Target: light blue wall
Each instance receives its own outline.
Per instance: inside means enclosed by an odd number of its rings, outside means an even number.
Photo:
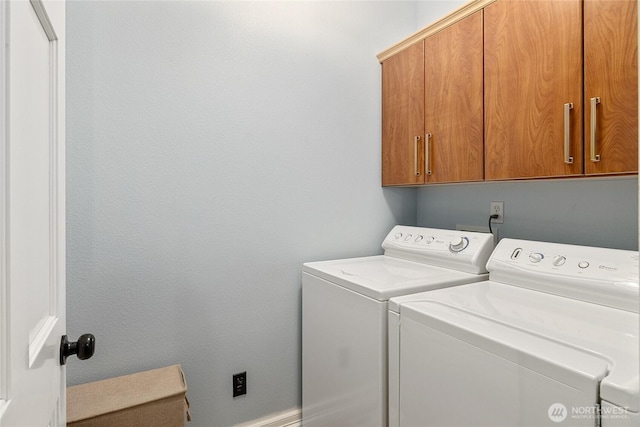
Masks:
[[[418,192],[418,225],[439,228],[455,228],[457,224],[466,225],[487,226],[491,201],[504,201],[505,223],[495,225],[500,239],[505,237],[634,250],[638,250],[638,176],[621,178],[552,180],[449,185],[444,185],[421,188]]]
[[[194,420],[191,427],[227,426],[300,405],[300,265],[304,261],[380,253],[380,241],[393,224],[400,223],[452,228],[458,223],[484,225],[490,200],[504,200],[507,221],[500,228],[500,235],[606,245],[637,247],[637,183],[634,179],[530,182],[439,186],[418,189],[380,188],[380,67],[374,55],[463,4],[459,1],[357,2],[88,2],[68,1],[67,6],[68,334],[73,337],[91,331],[98,337],[97,354],[90,361],[68,363],[68,382],[75,384],[180,362],[186,372]],[[234,400],[231,396],[231,374],[248,371],[248,395]],[[552,202],[559,214],[549,214],[548,203]]]
[[[73,337],[91,331],[98,339],[94,359],[68,363],[68,380],[70,385],[180,362],[186,374],[195,427],[227,426],[300,405],[300,270],[303,261],[377,254],[384,235],[395,223],[416,223],[416,189],[382,189],[380,185],[380,67],[375,55],[412,32],[415,24],[415,2],[189,2],[71,1],[67,3],[68,334]],[[232,374],[247,370],[248,395],[232,400]]]

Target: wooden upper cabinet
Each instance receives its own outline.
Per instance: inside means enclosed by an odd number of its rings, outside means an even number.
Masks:
[[[425,130],[426,182],[445,182],[478,181],[484,179],[483,126],[483,52],[482,11],[479,11],[425,39]]]
[[[407,185],[424,183],[424,47],[422,41],[394,55],[382,63],[382,186]]]
[[[638,56],[637,1],[587,0],[584,4],[585,92],[585,161],[587,174],[625,173],[638,171]],[[592,117],[595,113],[596,120],[592,124]]]
[[[382,185],[404,185],[445,182],[477,181],[483,179],[484,173],[483,150],[483,82],[482,11],[478,11],[388,58],[382,64]]]
[[[485,178],[491,180],[575,175],[583,173],[582,126],[582,6],[581,0],[535,0],[531,1],[499,0],[484,8],[485,150]],[[568,146],[565,151],[565,134]],[[571,156],[572,163],[565,162]]]
[[[430,183],[520,179],[634,173],[638,171],[638,9],[637,0],[473,0],[466,6],[408,38],[400,47],[393,47],[378,57],[382,62],[382,153],[382,185],[408,185]]]

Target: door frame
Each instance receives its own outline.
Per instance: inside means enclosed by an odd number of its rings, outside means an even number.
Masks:
[[[0,128],[3,132],[0,132],[0,355],[7,353],[8,322],[9,318],[8,295],[8,240],[7,235],[8,209],[8,167],[7,163],[8,157],[8,137],[9,133],[8,124],[8,74],[7,47],[9,27],[8,5],[7,1],[0,1],[0,20],[2,31],[0,31],[0,101]],[[3,356],[0,360],[0,415],[3,411],[6,403],[9,372],[8,360]]]

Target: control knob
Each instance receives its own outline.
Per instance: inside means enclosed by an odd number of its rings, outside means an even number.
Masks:
[[[553,259],[552,264],[557,267],[560,266],[564,265],[566,261],[566,257],[560,255],[556,255]]]
[[[468,246],[469,242],[467,238],[465,237],[457,237],[450,241],[449,247],[450,251],[455,252],[460,252],[466,248]]]
[[[539,263],[544,257],[544,255],[540,253],[531,253],[529,256],[529,260],[533,263]]]

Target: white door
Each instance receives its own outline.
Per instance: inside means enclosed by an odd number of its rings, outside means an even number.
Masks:
[[[0,427],[27,426],[62,426],[66,425],[65,368],[60,363],[60,341],[66,330],[65,305],[65,108],[64,96],[65,68],[65,5],[63,1],[17,0],[12,1],[0,0],[0,96],[1,119],[0,134]]]

